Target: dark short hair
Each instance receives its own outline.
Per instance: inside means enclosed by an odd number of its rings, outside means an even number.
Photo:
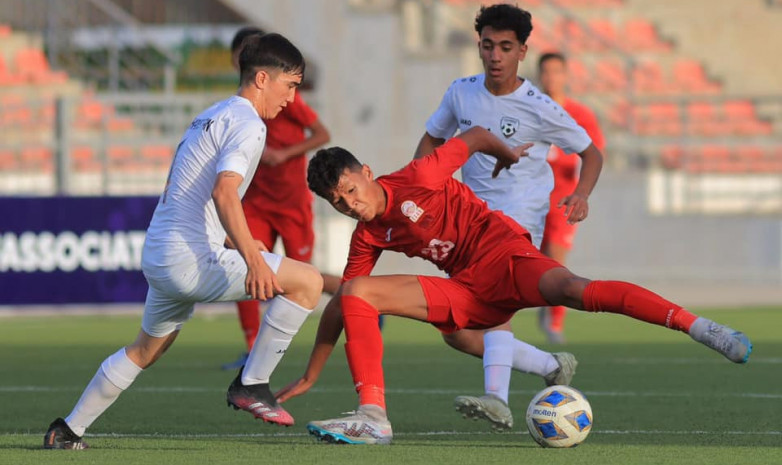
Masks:
[[[538,70],[541,70],[544,63],[550,60],[560,60],[563,64],[567,64],[567,60],[564,54],[557,52],[549,52],[541,55],[538,61]]]
[[[276,33],[261,35],[251,35],[245,38],[239,58],[241,80],[242,84],[253,79],[259,68],[268,68],[274,70],[280,70],[287,74],[304,75],[305,62],[301,53],[288,39]]]
[[[361,170],[362,164],[348,150],[336,146],[318,150],[314,157],[310,161],[308,166],[307,179],[309,188],[317,195],[331,202],[331,193],[337,186],[346,168],[353,172]]]
[[[475,21],[475,29],[479,35],[484,27],[489,26],[498,31],[509,30],[514,31],[520,43],[525,44],[533,28],[532,23],[531,14],[527,11],[513,5],[507,4],[496,4],[489,6],[482,6],[477,15]]]
[[[265,33],[261,29],[253,26],[248,26],[240,29],[236,32],[232,40],[231,45],[231,52],[234,53],[241,47],[244,40],[248,37],[252,35],[262,35]]]

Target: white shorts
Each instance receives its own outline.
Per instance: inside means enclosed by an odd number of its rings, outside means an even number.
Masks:
[[[224,249],[204,257],[190,265],[172,266],[168,277],[154,277],[146,276],[149,286],[142,322],[142,330],[152,337],[163,337],[181,328],[182,324],[192,316],[195,302],[237,301],[246,300],[251,297],[245,293],[245,281],[247,274],[247,265],[237,250]],[[283,258],[279,255],[265,252],[261,252],[264,259],[273,272],[277,273]]]

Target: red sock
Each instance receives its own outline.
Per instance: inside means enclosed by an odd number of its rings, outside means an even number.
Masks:
[[[629,283],[617,281],[591,281],[585,289],[582,298],[584,308],[589,311],[600,312],[607,312],[623,314],[639,320],[667,327],[673,329],[688,332],[690,327],[697,317],[681,307],[642,287]]]
[[[246,344],[249,352],[252,348],[258,333],[260,325],[260,319],[259,302],[255,300],[248,300],[237,302],[239,321],[244,334]]]
[[[563,329],[566,310],[565,306],[553,306],[548,308],[550,319],[550,330],[557,332],[561,332]]]
[[[383,343],[378,323],[378,310],[361,298],[350,295],[342,295],[341,300],[343,319],[347,341],[345,347],[348,362],[359,399],[359,405],[371,404],[378,405],[385,410],[384,377],[382,365]]]

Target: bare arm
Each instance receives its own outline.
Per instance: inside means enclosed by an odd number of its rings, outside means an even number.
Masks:
[[[285,402],[291,398],[305,393],[315,384],[343,330],[343,324],[341,306],[341,287],[326,306],[321,317],[315,343],[304,375],[276,393],[275,396],[279,402]]]
[[[567,217],[567,223],[572,224],[582,221],[588,216],[588,198],[595,186],[597,182],[602,169],[603,157],[601,153],[594,144],[590,144],[585,150],[578,154],[582,160],[582,164],[579,181],[573,193],[560,201],[557,207],[566,207],[565,214]]]
[[[420,140],[414,155],[414,159],[418,159],[433,152],[434,150],[445,142],[445,139],[440,138],[436,138],[432,136],[426,131]]]
[[[497,163],[491,177],[496,177],[503,168],[508,168],[519,160],[523,156],[527,156],[526,150],[532,146],[532,143],[525,144],[517,147],[511,148],[489,131],[480,127],[474,127],[456,136],[467,144],[470,155],[476,152],[481,152],[497,158]]]
[[[317,120],[309,126],[310,135],[303,141],[281,149],[275,149],[267,148],[261,160],[263,164],[276,165],[282,163],[298,155],[302,154],[319,147],[329,142],[330,138],[330,134],[327,128],[318,120]]]
[[[236,248],[247,264],[248,274],[245,283],[247,293],[255,299],[265,300],[274,296],[274,291],[282,293],[283,291],[277,282],[276,277],[261,256],[259,249],[249,230],[238,193],[238,188],[244,178],[236,172],[228,171],[219,173],[212,192],[212,196],[219,219],[231,242]]]

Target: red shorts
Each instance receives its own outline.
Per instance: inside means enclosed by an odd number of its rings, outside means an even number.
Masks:
[[[243,202],[243,208],[249,228],[254,239],[262,241],[271,252],[279,236],[282,238],[286,256],[292,259],[309,263],[312,258],[314,241],[312,202],[306,201],[298,208],[274,212],[260,209],[249,202]]]
[[[448,333],[461,329],[477,329],[490,328],[508,322],[515,312],[523,308],[549,305],[540,294],[538,285],[543,274],[551,269],[563,266],[539,251],[527,240],[513,242],[504,246],[501,254],[495,254],[495,258],[483,258],[470,267],[448,278],[422,276],[418,278],[427,301],[428,311],[428,321],[443,332]]]
[[[542,242],[541,248],[545,248],[545,244],[552,243],[562,246],[568,249],[572,249],[574,239],[578,226],[577,224],[567,224],[567,218],[564,214],[564,209],[553,209],[547,214],[545,223],[544,236]]]

